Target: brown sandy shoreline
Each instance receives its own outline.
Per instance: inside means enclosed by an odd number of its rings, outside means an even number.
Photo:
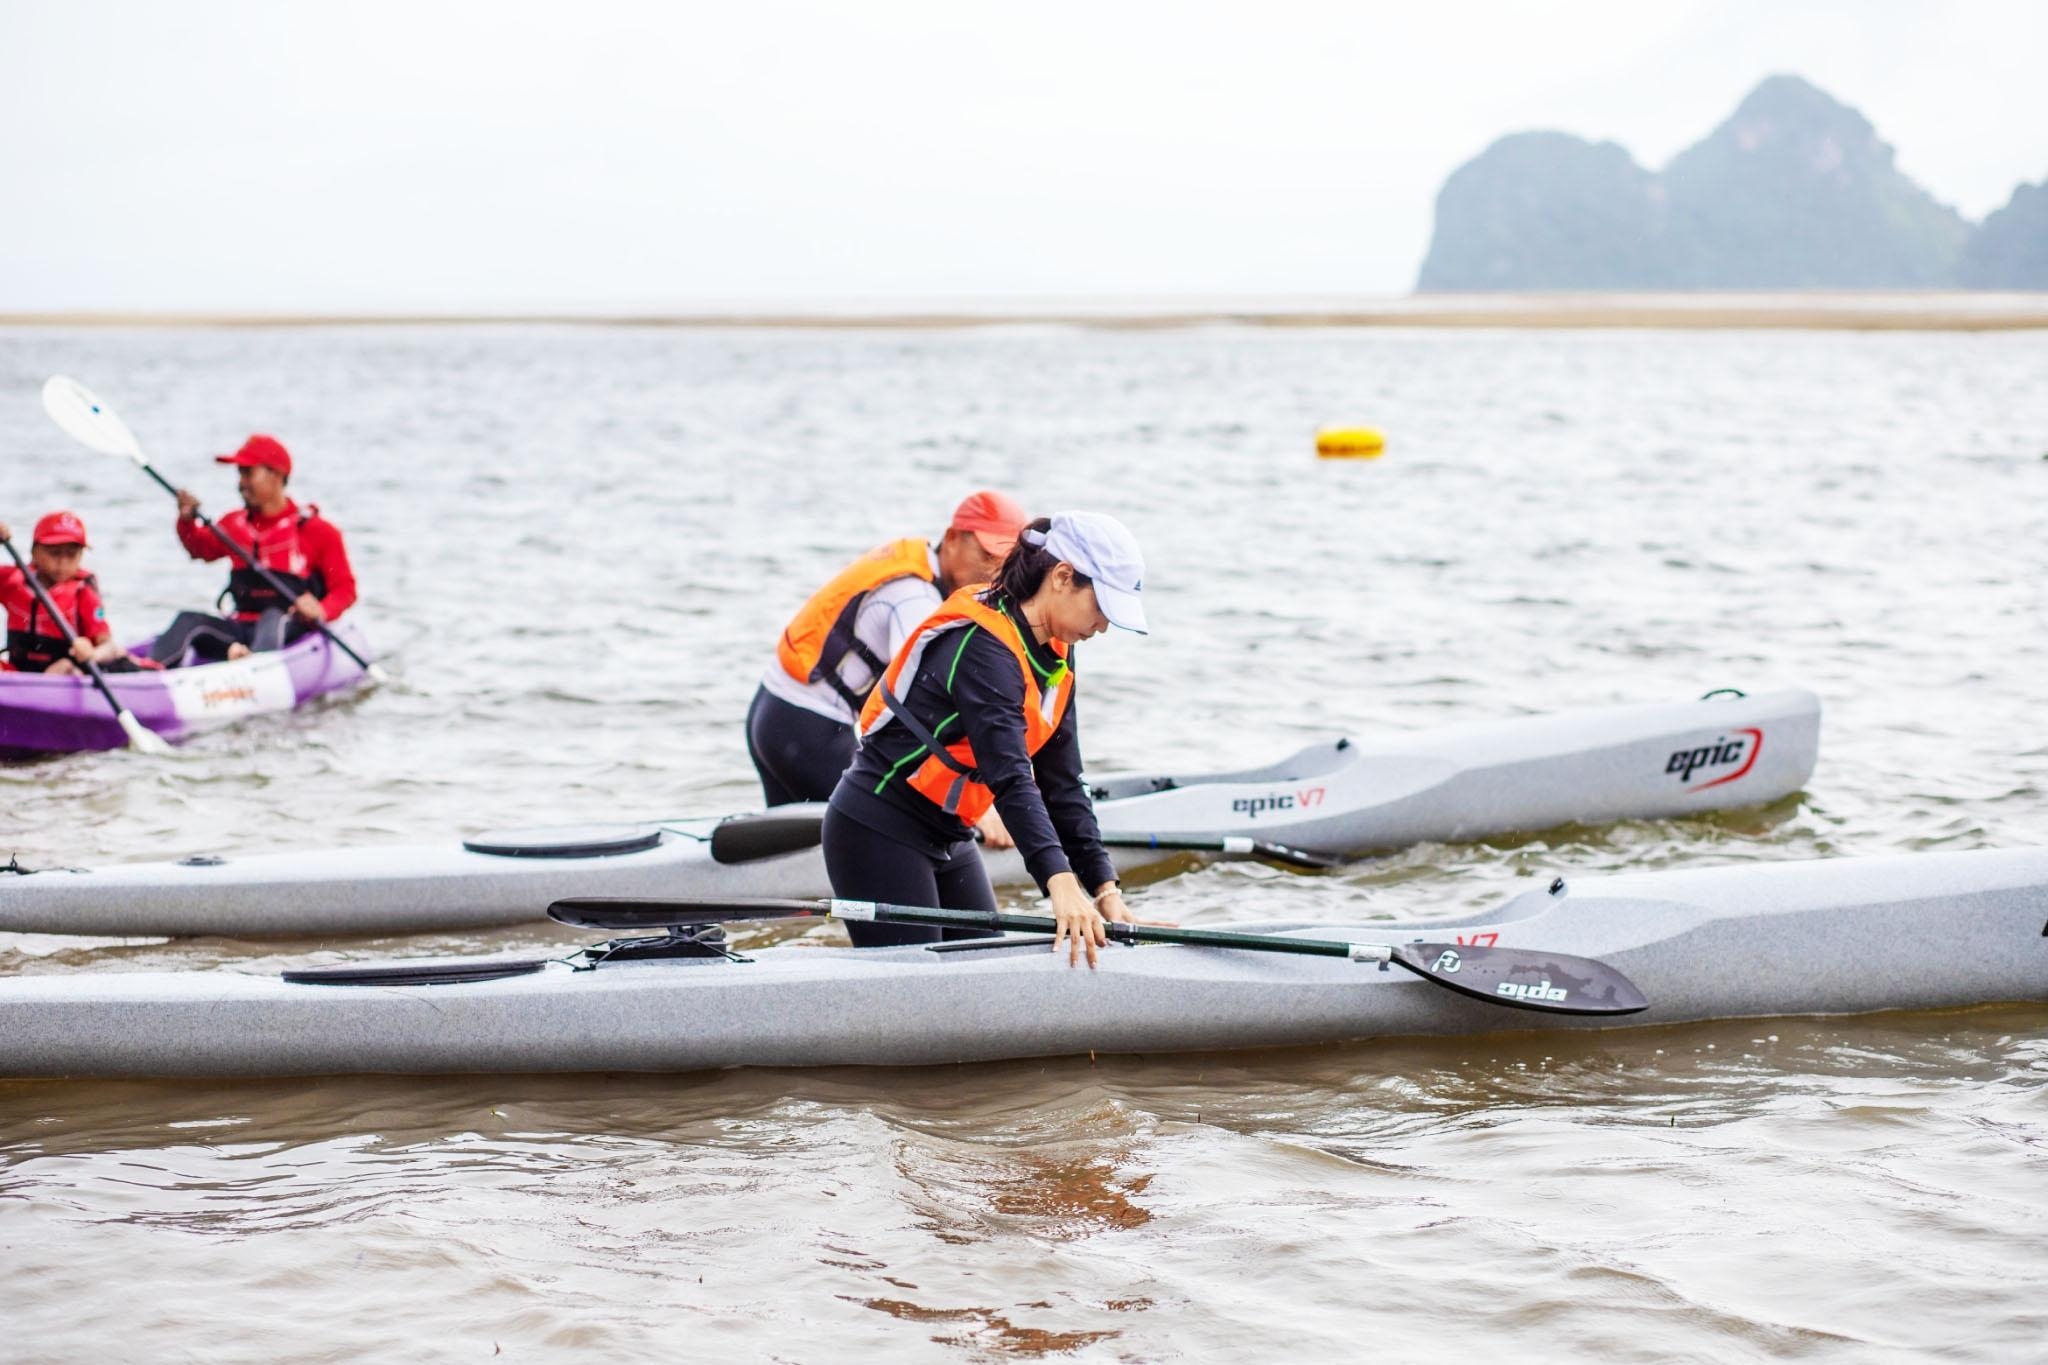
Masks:
[[[1977,332],[2048,329],[2048,293],[1784,293],[1738,294],[1468,294],[1359,299],[1209,301],[1085,300],[706,305],[667,310],[373,313],[123,312],[99,311],[0,313],[0,327],[218,328],[405,326],[568,326],[727,329],[945,329],[1002,326],[1061,326],[1121,330],[1230,326],[1285,328],[1735,329]]]

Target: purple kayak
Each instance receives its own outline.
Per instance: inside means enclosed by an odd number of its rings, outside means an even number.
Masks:
[[[291,710],[313,699],[357,684],[366,670],[316,632],[280,649],[228,662],[196,664],[165,670],[105,675],[114,693],[145,727],[172,742],[253,715]],[[128,742],[107,701],[84,675],[0,674],[0,752],[26,753],[116,749]],[[345,621],[332,629],[365,659],[372,657],[360,633]],[[149,639],[130,647],[133,654],[147,655]]]

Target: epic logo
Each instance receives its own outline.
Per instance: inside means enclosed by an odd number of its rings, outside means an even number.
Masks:
[[[1294,792],[1286,792],[1232,800],[1232,812],[1256,819],[1262,812],[1285,811],[1322,805],[1326,795],[1325,787],[1317,786]]]
[[[1563,988],[1553,986],[1545,977],[1539,984],[1531,985],[1503,982],[1496,987],[1496,996],[1517,999],[1561,1003],[1567,1000],[1568,992]]]
[[[1720,737],[1712,744],[1673,752],[1668,759],[1665,773],[1679,773],[1682,783],[1688,783],[1695,770],[1741,764],[1736,770],[1703,783],[1692,790],[1699,791],[1737,780],[1748,773],[1754,765],[1762,747],[1763,735],[1760,729],[1749,728],[1736,731],[1737,738]]]

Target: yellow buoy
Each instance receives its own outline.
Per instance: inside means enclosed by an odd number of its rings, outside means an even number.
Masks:
[[[1377,458],[1384,452],[1385,438],[1379,430],[1370,428],[1328,428],[1317,432],[1316,449],[1319,458]]]

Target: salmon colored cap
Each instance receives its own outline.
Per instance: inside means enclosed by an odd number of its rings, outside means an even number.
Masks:
[[[235,454],[216,457],[216,462],[227,465],[268,467],[288,478],[292,471],[291,457],[282,443],[267,435],[257,434],[250,437]]]
[[[949,528],[972,532],[985,550],[996,556],[1007,556],[1029,518],[1018,504],[1003,494],[990,490],[979,490],[966,497],[955,510]]]
[[[81,519],[69,510],[59,510],[45,515],[35,524],[32,543],[47,545],[73,544],[83,547],[88,546],[86,529]]]

